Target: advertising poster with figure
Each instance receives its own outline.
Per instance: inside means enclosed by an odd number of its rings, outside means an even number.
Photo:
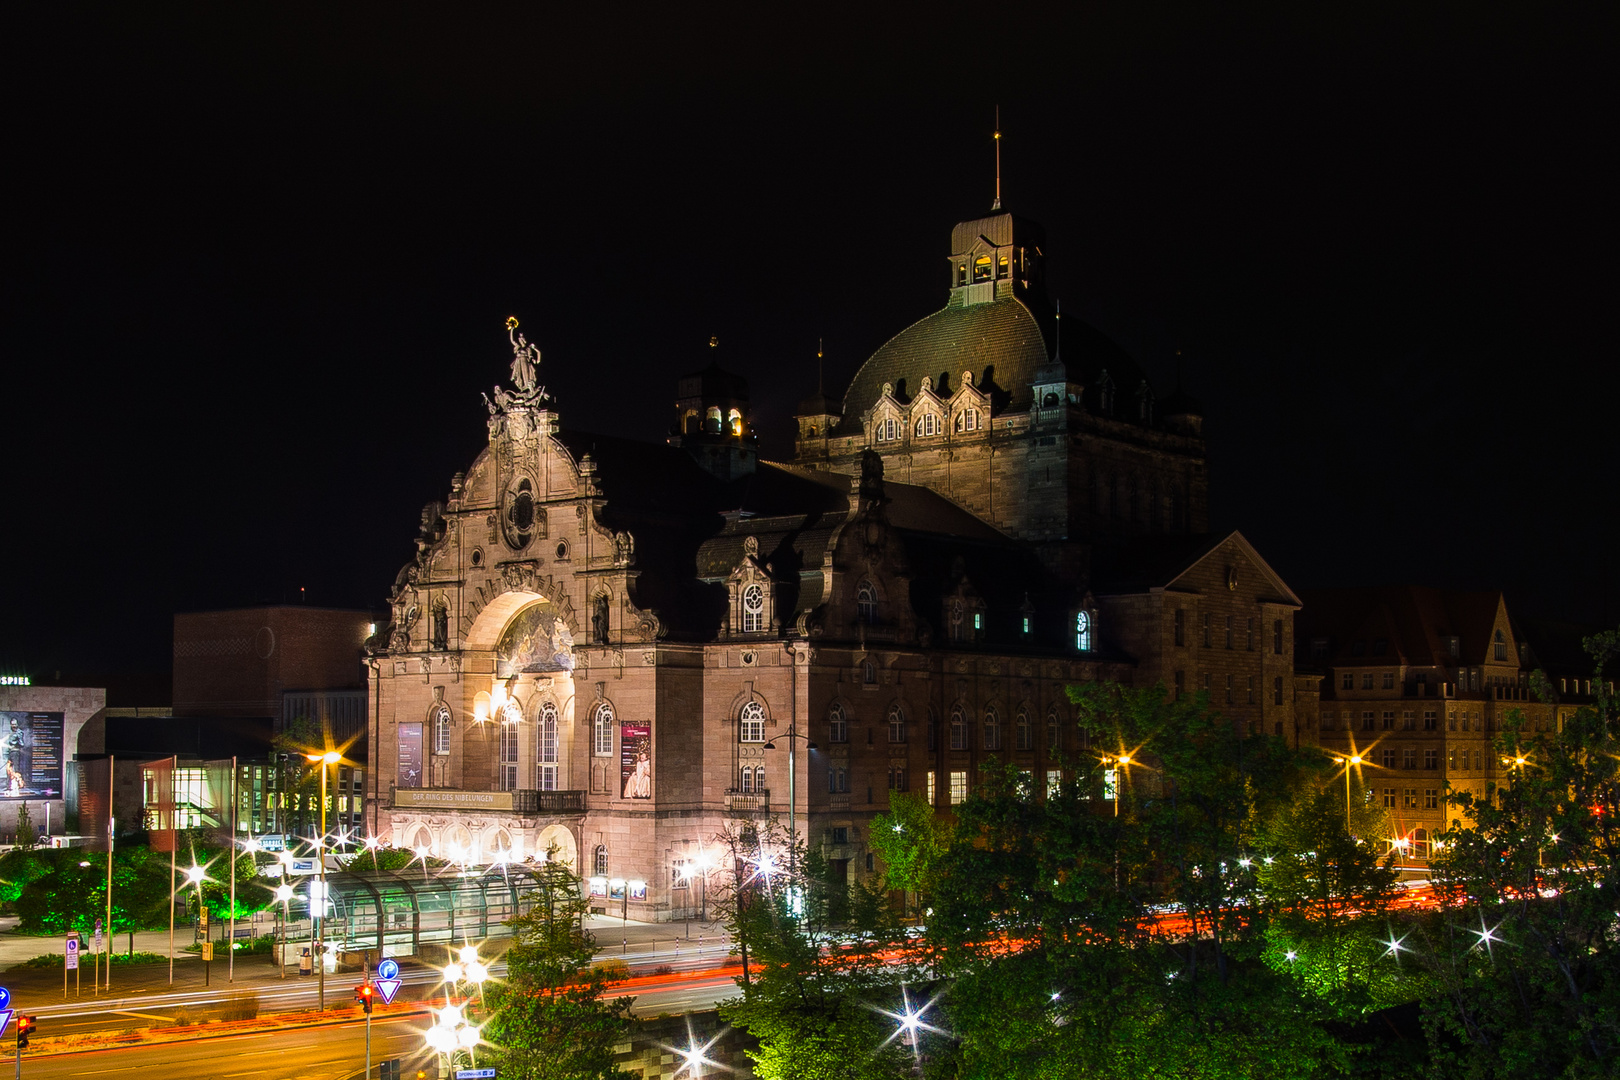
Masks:
[[[422,787],[423,751],[423,725],[419,723],[398,725],[398,768],[396,784],[398,788],[413,789]]]
[[[650,799],[651,754],[650,725],[645,723],[627,723],[621,723],[621,797],[627,799]]]
[[[20,712],[0,712],[0,782],[0,798],[14,799],[60,797],[63,789],[64,713]]]

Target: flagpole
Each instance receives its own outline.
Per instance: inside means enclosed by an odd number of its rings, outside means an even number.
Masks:
[[[169,768],[165,807],[168,816],[165,825],[169,840],[171,859],[171,892],[169,905],[169,986],[173,986],[174,956],[174,909],[176,853],[178,840],[174,827],[175,814],[173,780],[173,772],[177,764],[177,755],[171,757],[171,763]]]

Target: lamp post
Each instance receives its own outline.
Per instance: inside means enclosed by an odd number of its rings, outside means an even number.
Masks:
[[[1337,763],[1345,764],[1345,790],[1346,822],[1347,834],[1351,829],[1351,773],[1352,767],[1358,767],[1364,763],[1364,759],[1358,754],[1353,754],[1344,758],[1338,759]]]
[[[324,851],[326,828],[327,786],[327,766],[341,760],[341,755],[335,751],[329,751],[323,754],[305,754],[307,760],[320,765],[321,787],[319,822],[319,833],[316,846],[320,898],[318,909],[315,914],[314,933],[316,948],[315,960],[318,966],[318,1009],[324,1012],[325,1005],[324,982],[324,919],[327,902]]]
[[[468,1021],[462,1011],[462,1007],[447,1000],[447,1004],[442,1009],[434,1010],[438,1021],[423,1035],[428,1047],[444,1057],[445,1065],[444,1073],[449,1073],[455,1054],[459,1051],[467,1051],[470,1059],[472,1049],[477,1046],[480,1040],[479,1028]]]
[[[280,978],[285,979],[285,955],[286,935],[289,905],[293,894],[293,888],[285,880],[275,889],[275,899],[281,902],[283,909],[280,922],[280,946],[278,950],[278,955],[280,963]]]
[[[818,749],[818,745],[807,736],[796,733],[796,718],[787,734],[777,736],[765,744],[764,749],[768,751],[775,751],[775,739],[788,739],[788,752],[789,784],[788,788],[790,833],[789,864],[790,888],[794,888],[795,877],[797,836],[796,827],[796,758],[794,740],[805,739],[807,751]]]
[[[196,889],[198,907],[197,926],[202,927],[204,918],[203,901],[201,890],[202,883],[206,876],[206,872],[203,867],[193,864],[187,871],[187,879]],[[205,986],[209,985],[209,962],[206,958],[209,947],[209,943],[204,932],[202,946],[205,969]]]
[[[1129,754],[1122,754],[1115,757],[1104,759],[1105,763],[1110,762],[1115,764],[1113,790],[1113,815],[1118,817],[1124,778],[1124,770],[1134,762]]]
[[[477,947],[469,944],[459,950],[458,959],[452,961],[444,968],[444,980],[455,989],[463,982],[473,982],[482,1003],[483,997],[483,984],[489,976],[488,967],[481,962]]]

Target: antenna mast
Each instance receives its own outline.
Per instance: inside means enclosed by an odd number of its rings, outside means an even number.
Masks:
[[[1001,133],[999,129],[999,104],[995,111],[995,127],[993,137],[995,145],[995,197],[992,210],[1001,210],[1001,176],[1000,145]]]

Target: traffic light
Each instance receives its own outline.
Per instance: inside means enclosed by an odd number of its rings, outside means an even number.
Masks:
[[[369,982],[356,988],[355,994],[358,1001],[362,1004],[365,1014],[370,1015],[372,1011],[377,989]]]
[[[32,1015],[19,1015],[17,1022],[17,1044],[19,1051],[28,1047],[29,1043],[29,1038],[36,1028],[36,1017]]]

